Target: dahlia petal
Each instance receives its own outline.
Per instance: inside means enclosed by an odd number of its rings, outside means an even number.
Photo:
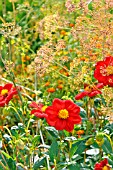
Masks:
[[[53,109],[58,111],[65,108],[65,100],[60,100],[62,99],[55,98],[53,101],[52,106],[55,108]]]
[[[37,103],[33,101],[29,106],[33,108],[38,108],[38,104]]]
[[[104,87],[104,84],[102,83],[98,83],[96,86],[96,88],[100,89]]]
[[[108,161],[106,157],[105,159],[100,162],[101,166],[103,167],[107,165],[108,163]]]
[[[57,119],[57,120],[55,124],[55,128],[58,130],[64,130],[66,125],[66,120]]]
[[[66,124],[65,129],[66,130],[69,132],[71,132],[74,128],[74,124],[73,123],[68,121]]]
[[[54,110],[53,106],[48,106],[45,111],[45,113],[52,116],[53,115],[58,115],[58,112],[55,110]]]
[[[13,96],[17,94],[17,93],[16,89],[15,91],[9,92],[8,96],[5,98],[5,100],[6,104],[10,103],[9,102],[13,97]]]
[[[5,101],[1,101],[0,103],[0,107],[4,107],[5,105]]]
[[[68,111],[72,111],[72,110],[76,109],[77,105],[73,102],[70,100],[65,100],[65,107]]]
[[[37,112],[38,113],[42,113],[41,110],[36,109],[38,110],[33,109],[35,110],[31,110],[31,114],[33,114]]]
[[[88,94],[89,97],[91,98],[97,95],[97,94],[101,94],[102,92],[98,90],[99,91],[94,91]]]
[[[75,114],[79,114],[80,112],[80,108],[77,104],[74,109],[71,111],[69,111],[69,115],[73,115],[74,117]]]
[[[81,122],[81,117],[78,115],[74,117],[70,117],[69,116],[68,121],[75,123],[73,124],[80,124]]]
[[[86,91],[82,92],[76,95],[75,98],[77,100],[79,100],[83,98],[89,94],[87,93],[89,92]]]
[[[51,120],[48,116],[46,120],[47,122],[50,126],[54,126],[55,128],[55,124],[58,119],[59,118],[57,118],[53,120]]]
[[[107,85],[107,76],[103,76],[100,72],[100,68],[99,71],[97,68],[94,72],[94,76],[96,80],[97,79],[99,83],[103,83],[103,85]]]
[[[4,97],[2,96],[0,96],[0,101],[3,101],[4,99]]]
[[[43,113],[35,112],[34,115],[39,118],[47,118],[49,116],[47,114]]]
[[[107,76],[107,85],[111,86],[112,88],[113,86],[113,76],[111,75],[109,76]]]
[[[95,170],[102,170],[102,168],[100,164],[101,163],[96,163],[94,169]]]
[[[1,90],[3,89],[3,86],[0,86],[0,92],[1,94]]]
[[[105,57],[103,62],[108,66],[108,65],[113,64],[113,57],[112,56],[109,56]]]
[[[5,84],[3,88],[3,89],[7,89],[9,92],[13,86],[13,84],[9,83],[7,84]]]
[[[100,67],[101,66],[105,67],[105,62],[101,61],[99,61],[96,63],[96,67]]]
[[[80,115],[80,109],[78,110],[74,110],[71,112],[69,112],[69,117],[75,117]]]

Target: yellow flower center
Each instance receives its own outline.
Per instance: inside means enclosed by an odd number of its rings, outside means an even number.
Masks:
[[[87,86],[84,90],[88,92],[91,92],[92,90],[93,89],[89,86]]]
[[[46,112],[45,111],[47,107],[48,106],[44,106],[41,108],[42,112]]]
[[[65,109],[63,109],[59,111],[58,116],[59,118],[63,119],[67,119],[69,116],[69,114],[67,110]]]
[[[109,164],[108,166],[105,166],[101,169],[104,170],[110,170]]]
[[[3,89],[1,92],[1,95],[4,96],[8,94],[8,90],[7,89]]]
[[[110,76],[108,75],[113,75],[113,66],[108,66],[106,69],[107,75]]]

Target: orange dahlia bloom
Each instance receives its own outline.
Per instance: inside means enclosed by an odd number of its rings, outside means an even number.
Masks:
[[[84,130],[79,130],[75,133],[78,135],[83,135],[84,134]]]
[[[57,88],[62,89],[63,87],[62,83],[61,85],[60,83],[57,87]]]
[[[49,86],[50,84],[49,80],[48,82],[45,83],[45,86]]]
[[[55,88],[51,87],[52,88],[48,88],[47,91],[51,93],[55,92]]]
[[[18,93],[16,88],[12,86],[14,85],[10,83],[7,84],[3,86],[0,86],[0,107],[4,107],[6,103],[7,105],[11,99],[12,99],[14,95]]]
[[[45,111],[45,112],[48,116],[46,120],[47,120],[48,124],[55,127],[58,130],[66,130],[70,132],[74,129],[74,124],[80,124],[81,122],[81,118],[79,114],[80,114],[80,107],[78,106],[70,100],[61,100],[57,98],[53,100],[52,106],[48,106],[46,110]]]

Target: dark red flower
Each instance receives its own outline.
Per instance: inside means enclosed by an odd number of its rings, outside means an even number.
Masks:
[[[48,106],[46,110],[47,111],[45,111],[48,116],[48,118],[46,119],[49,125],[53,126],[58,130],[66,130],[70,132],[74,129],[74,124],[78,124],[81,123],[81,118],[79,114],[80,112],[80,107],[78,106],[70,100],[61,100],[56,98],[56,99],[53,100],[52,106]]]
[[[106,57],[103,61],[101,61],[97,62],[96,67],[94,73],[94,77],[97,79],[99,83],[103,83],[104,85],[108,85],[112,87],[113,87],[113,57],[111,56]]]
[[[6,103],[7,105],[11,99],[12,99],[14,95],[18,93],[16,87],[13,87],[13,84],[9,83],[3,86],[0,86],[0,107],[4,107]]]
[[[107,158],[105,158],[105,159],[100,162],[101,163],[96,163],[94,169],[95,170],[111,170],[110,166],[109,166]]]
[[[76,95],[75,98],[77,100],[79,100],[86,96],[89,96],[91,98],[97,95],[97,94],[101,94],[102,93],[99,89],[103,88],[104,87],[103,83],[99,83],[99,84],[91,86],[90,85],[86,85],[85,84],[84,91]]]
[[[32,102],[29,106],[36,109],[31,110],[31,114],[34,114],[36,117],[41,118],[47,118],[48,116],[49,115],[45,114],[45,109],[46,111],[47,106],[44,106],[44,105],[40,103],[40,104],[35,103],[37,102]]]

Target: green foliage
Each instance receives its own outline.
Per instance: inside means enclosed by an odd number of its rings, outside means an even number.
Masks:
[[[54,158],[55,160],[58,156],[59,149],[58,144],[56,140],[54,140],[51,145],[49,150],[49,154],[51,161],[55,162],[54,161]]]

